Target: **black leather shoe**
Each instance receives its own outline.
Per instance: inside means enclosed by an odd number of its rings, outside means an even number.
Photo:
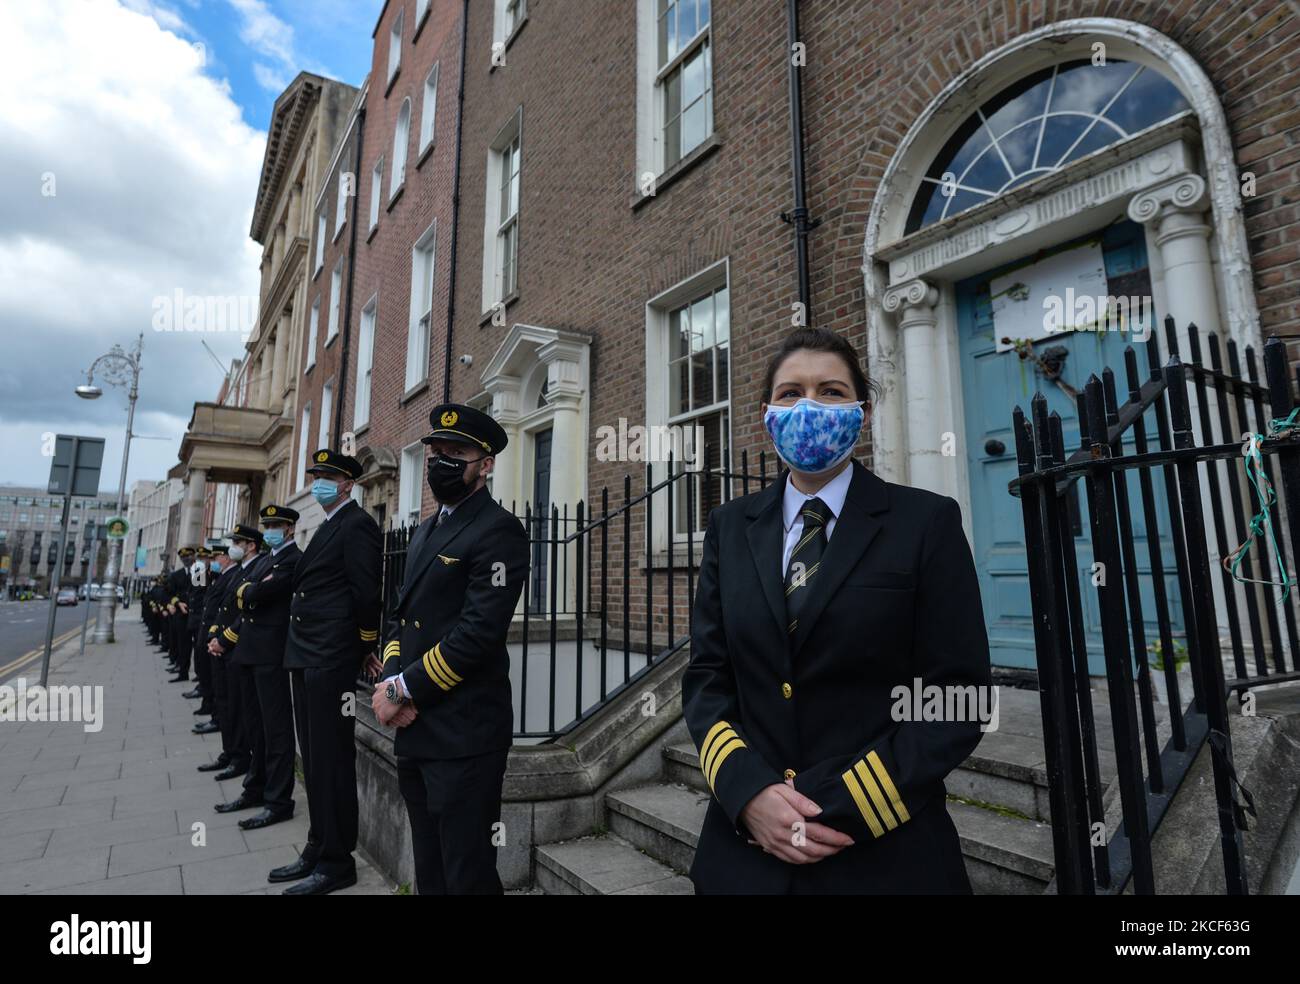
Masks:
[[[274,812],[265,808],[260,814],[238,821],[238,825],[241,829],[249,830],[262,828],[292,819],[294,811]]]
[[[181,697],[188,699],[198,699],[203,696],[197,687],[183,693]]]
[[[223,752],[212,762],[202,764],[197,767],[197,771],[205,772],[222,770],[229,766],[231,759],[229,755]]]
[[[186,676],[177,675],[177,676],[169,680],[170,683],[188,682],[190,677]]]
[[[248,770],[248,763],[234,763],[218,774],[214,778],[218,781],[222,781],[238,777],[246,774]]]
[[[262,805],[263,801],[261,798],[252,798],[241,794],[236,800],[214,806],[215,811],[219,813],[226,813],[249,809]]]
[[[318,872],[314,872],[304,880],[286,890],[281,894],[288,895],[319,895],[326,894],[355,885],[358,880],[354,869],[350,874],[341,876],[331,876]]]
[[[268,875],[268,882],[274,883],[298,880],[307,877],[313,873],[316,863],[316,859],[308,856],[300,856],[295,862],[271,870]]]
[[[220,730],[220,726],[215,720],[196,725],[192,729],[192,733],[200,735],[216,732]]]
[[[193,712],[193,716],[209,716],[214,713],[214,709],[209,705],[205,705],[201,704],[200,707]]]

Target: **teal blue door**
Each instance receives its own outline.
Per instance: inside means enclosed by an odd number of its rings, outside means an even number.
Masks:
[[[1122,354],[1131,337],[1121,332],[1059,333],[1033,344],[1039,357],[1059,346],[1064,352],[1059,385],[1014,352],[996,352],[990,281],[1040,258],[1034,255],[956,284],[968,472],[970,478],[973,543],[994,664],[1013,667],[1036,666],[1022,517],[1019,501],[1007,492],[1017,470],[1010,415],[1017,404],[1028,414],[1033,393],[1042,391],[1050,409],[1061,415],[1067,456],[1079,447],[1079,430],[1075,391],[1082,391],[1090,375],[1109,366],[1115,372],[1119,403],[1126,401],[1128,389]],[[1142,228],[1124,220],[1067,246],[1100,239],[1110,295],[1151,297],[1150,280]],[[1104,674],[1085,487],[1077,482],[1068,502],[1074,532],[1091,673]],[[1135,476],[1129,480],[1129,500],[1148,646],[1158,637],[1154,590],[1138,483]],[[1175,580],[1165,573],[1166,592],[1175,633],[1181,631],[1182,621]],[[1164,488],[1159,473],[1154,474],[1157,516],[1163,516]],[[1141,378],[1147,378],[1147,354],[1142,344],[1135,341]],[[1165,572],[1173,570],[1173,551],[1166,540],[1161,551]],[[1154,447],[1156,430],[1153,411],[1145,415],[1148,439]],[[1150,314],[1153,333],[1159,321]],[[1132,450],[1131,438],[1126,440],[1126,453]]]

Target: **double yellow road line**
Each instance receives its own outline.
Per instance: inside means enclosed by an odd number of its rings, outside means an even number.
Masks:
[[[0,681],[6,679],[9,674],[24,667],[30,663],[42,657],[44,652],[44,644],[28,652],[9,663],[0,667]],[[81,632],[81,627],[79,626],[53,638],[51,651]]]

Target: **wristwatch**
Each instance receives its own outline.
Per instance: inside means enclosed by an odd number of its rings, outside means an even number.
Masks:
[[[398,692],[396,677],[387,681],[386,692],[386,698],[393,703],[405,703],[408,698]]]

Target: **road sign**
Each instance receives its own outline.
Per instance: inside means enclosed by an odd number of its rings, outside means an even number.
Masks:
[[[105,525],[107,538],[112,539],[124,539],[128,530],[128,524],[126,519],[121,517],[116,517],[108,520]]]
[[[55,454],[52,462],[47,492],[53,495],[97,496],[105,443],[104,439],[60,434],[56,436]]]

